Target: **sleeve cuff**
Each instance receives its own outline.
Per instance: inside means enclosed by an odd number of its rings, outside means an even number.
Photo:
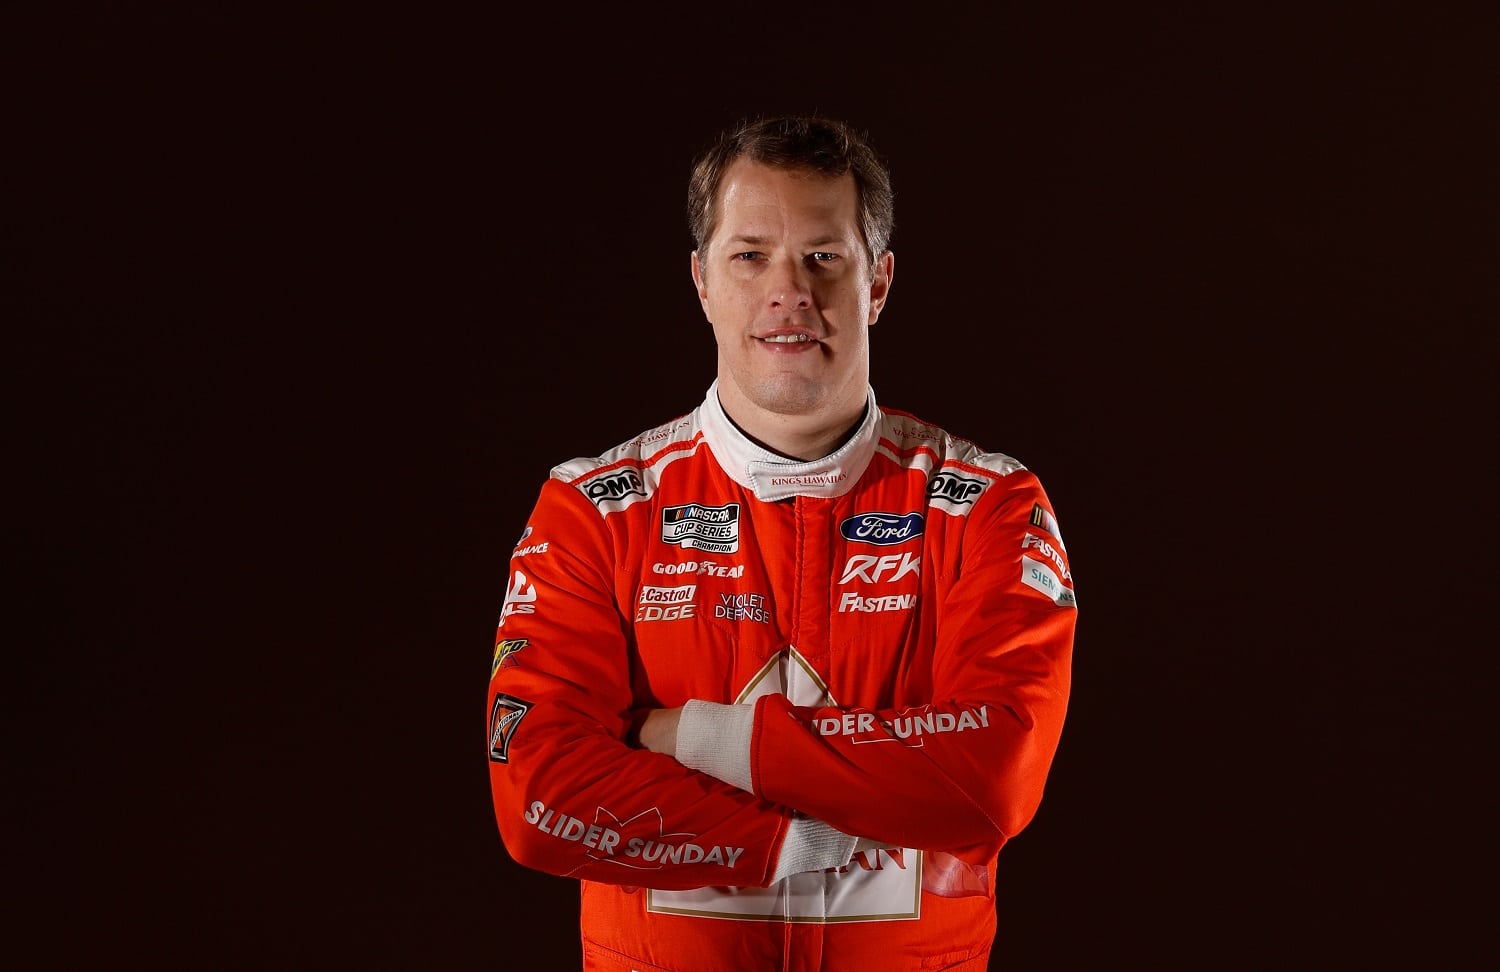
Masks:
[[[756,707],[752,705],[728,705],[690,699],[683,707],[678,724],[675,757],[683,766],[703,772],[747,792],[754,793],[750,754]]]
[[[846,834],[819,820],[810,817],[794,816],[790,823],[779,853],[772,879],[772,884],[793,874],[847,865],[851,859],[856,845],[856,837]]]

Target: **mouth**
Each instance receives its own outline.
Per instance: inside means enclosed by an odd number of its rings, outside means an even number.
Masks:
[[[764,352],[776,357],[801,356],[816,354],[823,348],[822,342],[812,334],[804,332],[785,332],[768,334],[754,339]]]

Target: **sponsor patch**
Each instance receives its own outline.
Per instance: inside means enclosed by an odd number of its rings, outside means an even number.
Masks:
[[[1056,539],[1060,547],[1066,548],[1054,515],[1038,504],[1034,504],[1030,519],[1030,525],[1042,529]]]
[[[537,544],[526,545],[526,542],[534,532],[534,528],[528,524],[523,531],[514,548],[512,557],[523,557],[535,553],[546,553],[550,543],[545,541]]]
[[[923,735],[961,732],[989,727],[988,706],[982,705],[974,709],[967,708],[954,712],[935,712],[925,709],[910,710],[904,715],[896,716],[889,720],[881,719],[871,712],[846,712],[836,716],[814,718],[810,726],[814,733],[824,736],[851,736],[854,744],[876,743],[903,740],[914,740],[916,746],[921,746]]]
[[[696,864],[714,864],[733,869],[745,848],[718,844],[703,845],[695,842],[696,834],[685,832],[665,833],[662,813],[655,807],[624,820],[602,806],[596,808],[592,823],[547,806],[541,801],[532,801],[523,818],[545,834],[587,847],[586,856],[594,861],[607,861],[635,869],[658,870],[667,865]]]
[[[736,921],[818,923],[884,922],[920,919],[925,853],[914,849],[894,847],[855,851],[848,865],[791,875],[787,880],[769,888],[712,886],[685,891],[647,890],[647,912]]]
[[[641,605],[637,607],[634,620],[638,623],[644,623],[664,621],[677,621],[696,617],[696,605],[692,603],[677,605]]]
[[[531,709],[532,703],[503,694],[497,694],[493,702],[489,728],[490,740],[490,761],[508,763],[508,749],[518,726],[526,713]]]
[[[643,585],[640,591],[635,618],[637,622],[673,621],[696,617],[695,599],[697,584],[674,586],[657,586]]]
[[[974,502],[989,484],[988,480],[981,478],[964,476],[945,471],[940,471],[929,480],[927,494],[929,500],[935,500],[957,505],[966,505]]]
[[[642,586],[639,599],[639,604],[678,604],[689,603],[695,600],[696,584],[666,587],[656,586]]]
[[[492,680],[501,667],[516,667],[516,663],[511,656],[528,646],[529,642],[525,639],[516,639],[512,640],[502,640],[496,643],[492,663],[491,676]]]
[[[1065,585],[1048,565],[1024,555],[1021,560],[1022,574],[1021,579],[1024,584],[1044,594],[1060,606],[1076,608],[1076,598],[1073,590]]]
[[[851,556],[845,566],[839,585],[845,585],[857,580],[869,584],[894,582],[909,574],[915,573],[920,577],[921,555],[909,551],[903,554],[893,554],[881,556],[859,554]]]
[[[842,613],[858,612],[877,613],[881,612],[909,610],[916,605],[918,598],[917,594],[905,594],[865,597],[853,592],[846,592],[841,595],[838,610]]]
[[[627,469],[591,480],[584,488],[584,493],[597,505],[630,495],[647,496],[643,479],[637,470]]]
[[[881,512],[871,512],[858,514],[844,520],[840,525],[840,534],[849,541],[882,545],[899,544],[922,535],[924,519],[920,512],[897,514]]]
[[[762,593],[719,593],[719,603],[714,606],[714,618],[736,622],[747,621],[762,623],[770,623],[770,613],[766,606],[766,598]]]
[[[811,487],[836,485],[847,478],[847,473],[841,472],[834,473],[798,475],[788,476],[770,476],[770,485],[774,487]]]
[[[534,585],[528,583],[526,575],[517,569],[514,574],[511,584],[504,599],[499,626],[503,625],[512,614],[535,614],[537,597]]]
[[[637,447],[649,445],[668,439],[681,430],[688,427],[691,423],[690,418],[684,418],[675,422],[657,429],[644,433],[631,441],[628,445]]]
[[[662,512],[662,542],[713,553],[733,553],[739,549],[739,504],[733,503],[722,506],[706,506],[699,503],[665,507]]]
[[[1048,540],[1033,534],[1028,533],[1023,537],[1022,550],[1035,550],[1044,557],[1050,559],[1057,568],[1063,580],[1072,581],[1072,576],[1065,560],[1059,552]]]
[[[933,427],[919,426],[897,426],[891,428],[892,434],[899,438],[936,441],[942,439],[944,435],[941,430]]]
[[[652,573],[667,575],[702,575],[711,577],[738,578],[744,574],[745,565],[720,564],[710,561],[690,561],[676,562],[659,562],[652,565]]]

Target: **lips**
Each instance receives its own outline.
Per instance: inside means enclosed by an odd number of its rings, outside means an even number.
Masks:
[[[805,351],[821,343],[815,328],[784,323],[782,326],[769,328],[762,333],[753,336],[763,347],[780,352]]]
[[[777,356],[791,356],[813,354],[823,347],[819,339],[808,332],[782,332],[760,336],[755,339],[762,351]]]

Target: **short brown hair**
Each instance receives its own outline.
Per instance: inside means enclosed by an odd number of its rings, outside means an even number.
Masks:
[[[793,115],[747,120],[722,133],[711,147],[695,162],[689,183],[687,220],[701,258],[718,221],[717,196],[725,171],[741,157],[772,167],[806,169],[836,178],[852,171],[856,188],[861,236],[872,261],[887,250],[894,226],[893,195],[888,167],[862,135],[845,123],[823,117]]]

